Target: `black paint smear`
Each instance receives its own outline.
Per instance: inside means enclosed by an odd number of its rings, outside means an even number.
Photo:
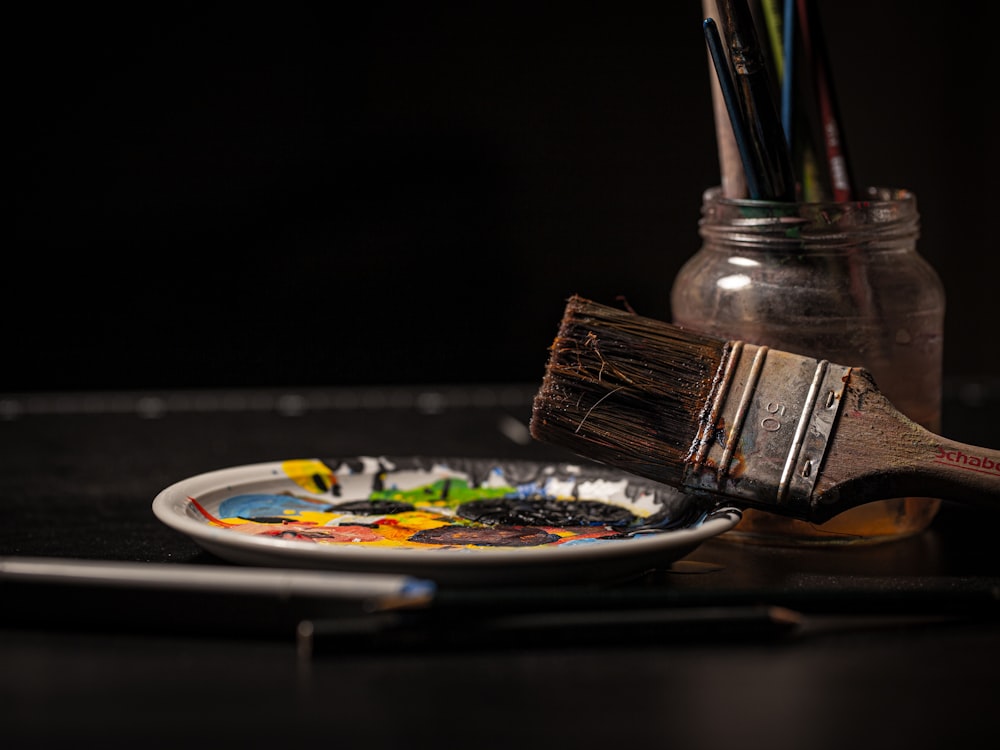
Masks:
[[[523,547],[539,546],[558,541],[560,537],[540,529],[527,526],[505,526],[485,527],[443,526],[419,531],[409,537],[409,541],[432,544],[454,544],[484,546]]]
[[[330,490],[330,486],[326,482],[325,478],[321,474],[317,473],[313,473],[311,477],[314,483],[320,488],[322,492],[326,492]]]
[[[615,528],[624,528],[641,520],[626,508],[593,500],[565,501],[542,497],[503,497],[469,501],[461,505],[456,512],[461,518],[491,525],[526,525],[563,527],[604,526]]]
[[[348,512],[366,515],[388,515],[411,511],[415,508],[412,504],[400,501],[370,499],[362,499],[331,505],[328,510],[334,512]]]

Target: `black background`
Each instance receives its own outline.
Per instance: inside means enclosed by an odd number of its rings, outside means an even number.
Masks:
[[[115,11],[73,6],[17,11],[8,19],[7,120],[13,125],[12,220],[4,251],[4,391],[79,389],[532,381],[539,378],[566,297],[575,292],[609,303],[622,294],[637,311],[666,318],[672,276],[701,243],[696,231],[702,191],[720,180],[699,0],[680,0],[643,6],[370,2],[322,11],[307,5],[204,7],[179,3]],[[908,187],[917,193],[922,219],[921,253],[939,270],[948,294],[945,375],[994,377],[1000,368],[993,326],[998,272],[994,180],[999,167],[987,28],[986,3],[963,4],[961,14],[903,0],[819,0],[857,183]]]

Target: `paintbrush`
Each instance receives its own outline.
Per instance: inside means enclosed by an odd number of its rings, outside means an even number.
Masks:
[[[800,101],[808,99],[809,92],[804,92],[808,96],[798,96],[798,89],[802,88],[801,74],[796,52],[800,44],[796,39],[797,17],[795,0],[761,0],[761,11],[766,23],[779,85],[781,102],[780,107],[781,121],[793,163],[793,173],[797,175],[799,196],[807,201],[829,200],[830,196],[823,188],[825,177],[821,176],[816,162],[813,145],[810,141],[807,112],[803,111]]]
[[[764,189],[766,176],[760,173],[758,163],[754,156],[750,126],[741,107],[739,95],[730,69],[723,42],[714,18],[706,18],[703,23],[704,33],[717,78],[716,82],[727,110],[733,138],[739,155],[746,187],[750,196],[760,196]]]
[[[796,189],[790,153],[782,125],[770,71],[752,13],[746,0],[716,0],[720,17],[720,24],[729,52],[728,59],[731,67],[742,118],[749,130],[749,156],[753,162],[753,172],[757,175],[760,188],[756,195],[751,189],[750,197],[755,199],[787,201],[795,200]]]
[[[568,448],[579,455],[681,489],[715,503],[754,508],[819,524],[854,506],[895,497],[935,497],[966,504],[1000,508],[1000,451],[963,444],[934,434],[899,412],[878,388],[870,371],[738,341],[728,341],[575,296],[568,300],[531,413],[530,430],[534,439]]]
[[[846,146],[841,126],[840,110],[832,77],[828,52],[817,6],[814,0],[796,0],[796,21],[801,31],[802,45],[802,56],[810,77],[818,109],[821,135],[820,141],[823,146],[832,197],[835,202],[846,202],[854,199],[858,192],[855,187]]]
[[[732,115],[729,110],[730,104],[729,95],[723,92],[712,50],[709,47],[710,79],[712,105],[721,175],[720,179],[723,196],[730,198],[744,198],[748,196],[748,189],[743,164],[743,154],[736,140],[732,125]],[[706,21],[717,16],[718,12],[715,0],[701,0]],[[729,70],[728,56],[726,56],[725,69]]]

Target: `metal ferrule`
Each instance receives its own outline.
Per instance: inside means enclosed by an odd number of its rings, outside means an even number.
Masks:
[[[766,508],[783,505],[787,514],[808,518],[811,499],[851,368],[735,340],[720,368],[715,389],[690,456],[684,486],[693,491],[717,493],[747,500],[749,505]]]

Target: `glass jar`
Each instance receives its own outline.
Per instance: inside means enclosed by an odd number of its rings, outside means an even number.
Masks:
[[[699,231],[703,245],[680,269],[671,290],[671,312],[674,323],[722,338],[741,340],[849,366],[863,366],[871,372],[880,390],[909,418],[935,432],[940,432],[943,332],[945,296],[938,274],[915,249],[920,224],[915,195],[905,190],[870,187],[864,199],[846,203],[792,203],[726,199],[717,186],[704,192]],[[938,511],[940,500],[925,498],[897,498],[855,507],[819,526],[758,510],[745,510],[742,522],[724,536],[731,540],[777,544],[871,543],[909,536],[927,528]]]

